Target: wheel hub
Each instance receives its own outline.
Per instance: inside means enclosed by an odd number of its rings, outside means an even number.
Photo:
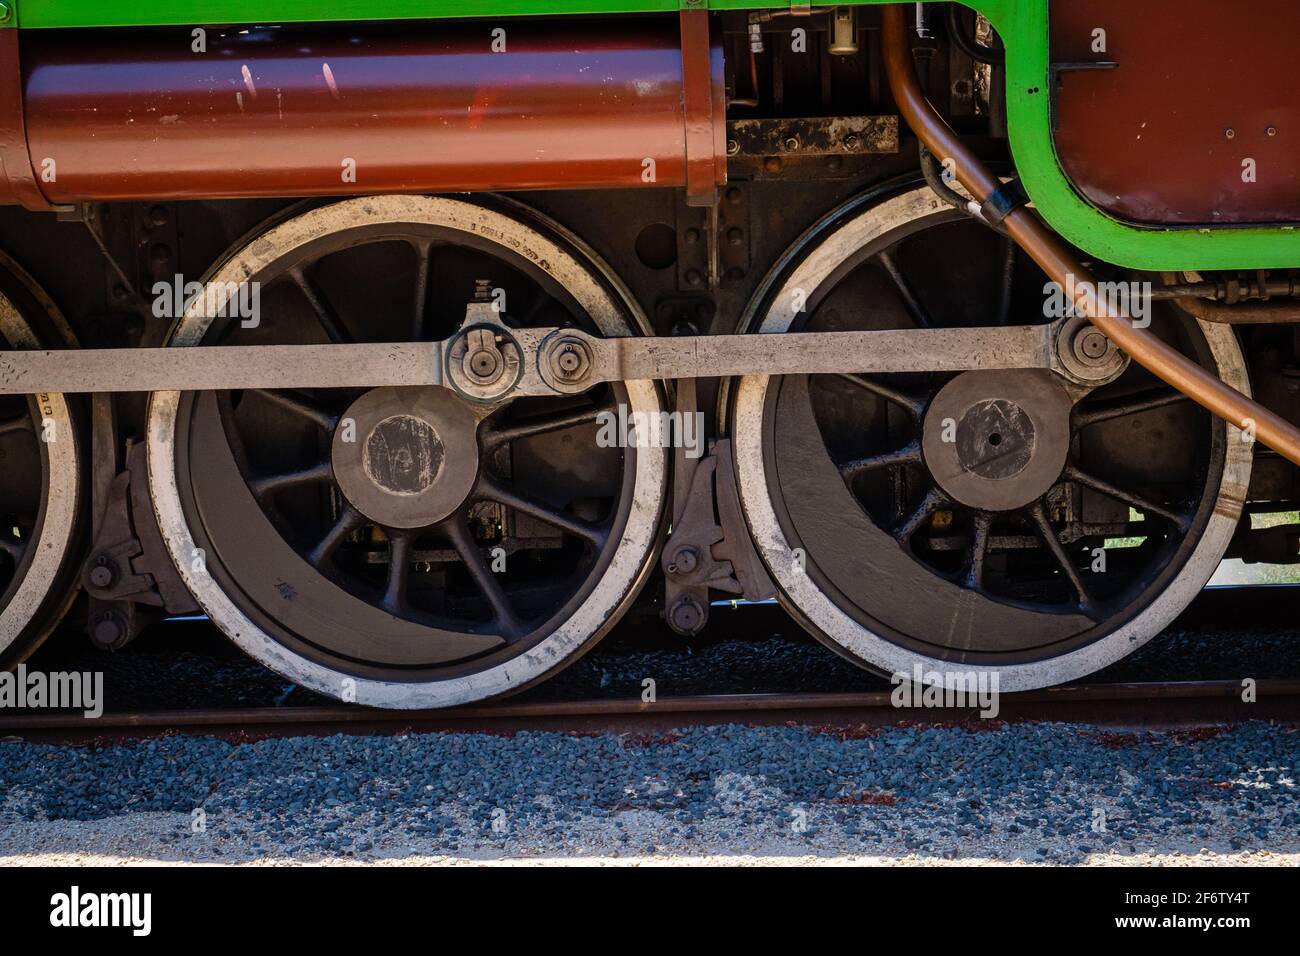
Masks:
[[[442,388],[376,388],[357,399],[343,415],[333,437],[331,459],[336,481],[346,498],[366,517],[380,524],[397,528],[418,528],[440,521],[463,504],[473,488],[478,469],[477,416],[461,401]]]
[[[990,399],[971,406],[956,425],[955,434],[957,458],[963,469],[984,478],[994,480],[1013,478],[1024,470],[1032,458],[1036,445],[1037,433],[1032,421],[1020,405],[1005,399]]]
[[[1045,494],[1062,474],[1069,446],[1069,417],[1073,402],[1069,394],[1054,381],[1050,373],[1029,370],[1006,372],[973,371],[959,375],[941,389],[926,412],[922,445],[926,463],[942,490],[961,503],[984,510],[1001,511],[1022,507]]]
[[[362,465],[367,477],[386,491],[396,495],[419,495],[432,485],[441,470],[445,455],[443,442],[428,421],[409,415],[401,414],[389,417],[378,423],[368,436],[362,457]]]

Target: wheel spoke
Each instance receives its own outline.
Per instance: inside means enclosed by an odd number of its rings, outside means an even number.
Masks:
[[[838,377],[850,383],[867,390],[892,403],[904,409],[915,419],[919,420],[924,413],[924,402],[920,399],[895,389],[870,377],[853,373],[837,373]]]
[[[21,561],[27,547],[27,539],[13,537],[12,530],[6,529],[0,536],[0,550],[9,556],[15,565]]]
[[[996,310],[997,325],[1005,326],[1009,323],[1011,310],[1015,268],[1018,246],[1008,237],[1004,236],[1001,241],[1001,249],[1002,255],[998,299]]]
[[[520,321],[521,327],[526,327],[532,324],[548,306],[558,301],[543,286],[538,286],[536,295],[530,304],[528,311]]]
[[[34,423],[30,416],[26,415],[22,415],[17,418],[2,422],[0,422],[0,436],[4,436],[19,431],[34,431]]]
[[[430,240],[414,243],[417,256],[417,270],[414,294],[412,325],[412,340],[418,342],[424,339],[432,247],[434,243]]]
[[[348,535],[364,523],[364,515],[348,504],[339,515],[334,524],[312,551],[308,555],[308,561],[319,569],[332,555]]]
[[[329,462],[321,462],[302,469],[259,477],[249,483],[250,489],[258,500],[265,500],[291,488],[328,481],[332,478],[332,468]]]
[[[337,343],[344,343],[350,340],[337,314],[313,279],[308,275],[303,266],[299,265],[290,269],[288,273],[300,289],[317,316],[318,320],[331,341]]]
[[[895,467],[908,464],[919,464],[921,460],[921,449],[919,443],[913,442],[899,449],[876,455],[856,459],[837,466],[842,476],[847,480],[865,472],[888,467]]]
[[[399,615],[408,608],[407,597],[407,586],[415,536],[410,533],[389,533],[389,561],[383,606],[392,614]]]
[[[932,488],[925,496],[908,518],[891,533],[898,540],[900,544],[907,545],[915,534],[937,509],[947,502],[947,496],[937,488]]]
[[[906,309],[913,321],[919,326],[931,329],[934,325],[925,309],[913,291],[902,272],[891,250],[885,250],[878,254],[878,258],[895,285]]]
[[[1157,515],[1175,524],[1179,531],[1185,533],[1190,526],[1190,519],[1185,515],[1179,514],[1089,474],[1080,471],[1076,466],[1068,465],[1064,473],[1065,478],[1086,486],[1102,494],[1127,504],[1139,511]]]
[[[527,634],[528,628],[516,615],[500,582],[490,567],[462,516],[457,516],[442,524],[442,529],[459,555],[471,577],[484,597],[492,607],[495,626],[510,644]]]
[[[610,406],[601,406],[566,410],[561,412],[546,414],[500,427],[487,429],[482,437],[483,451],[489,451],[507,443],[542,434],[586,424],[594,423],[601,412],[611,411]]]
[[[603,527],[575,518],[552,506],[521,494],[512,487],[491,476],[485,474],[481,477],[477,492],[478,496],[521,511],[589,542],[597,549],[603,546],[607,533]]]
[[[965,586],[973,590],[982,590],[984,569],[992,523],[992,514],[983,510],[975,512],[970,555],[965,577]]]
[[[327,433],[332,433],[338,422],[338,416],[328,412],[312,401],[298,394],[285,391],[265,389],[250,389],[245,393],[256,395],[291,413],[311,421]]]
[[[1079,609],[1094,620],[1098,619],[1092,597],[1072,560],[1065,550],[1052,526],[1042,499],[1027,508],[1038,530],[1039,534],[1067,578],[1076,594]]]
[[[1078,430],[1103,421],[1144,412],[1189,400],[1188,396],[1173,389],[1160,389],[1154,393],[1148,393],[1136,398],[1130,397],[1086,411],[1080,411],[1074,417],[1074,428]]]

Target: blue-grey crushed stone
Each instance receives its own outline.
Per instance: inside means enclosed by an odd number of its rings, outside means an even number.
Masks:
[[[292,855],[363,856],[414,841],[425,852],[461,854],[511,847],[558,854],[596,852],[592,831],[649,813],[650,829],[630,827],[613,840],[617,850],[689,852],[707,831],[714,853],[721,833],[739,849],[763,832],[814,852],[827,839],[862,853],[913,853],[951,859],[973,852],[1033,861],[1078,862],[1093,852],[1128,853],[1170,846],[1184,852],[1300,851],[1300,810],[1296,780],[1300,730],[1258,721],[1208,732],[1122,732],[1061,723],[867,729],[720,726],[632,736],[524,732],[515,735],[427,734],[387,737],[282,738],[239,744],[208,738],[172,737],[99,748],[0,743],[0,816],[16,820],[96,820],[151,811],[204,812],[210,856],[254,857],[273,848]],[[179,826],[175,840],[179,854],[194,836]]]

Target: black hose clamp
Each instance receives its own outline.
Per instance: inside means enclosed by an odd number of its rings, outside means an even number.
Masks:
[[[1017,177],[1001,184],[985,201],[980,208],[980,214],[991,225],[998,226],[1013,211],[1029,203],[1029,198],[1021,182]]]

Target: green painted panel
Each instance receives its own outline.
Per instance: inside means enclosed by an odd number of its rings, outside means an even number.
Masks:
[[[1007,48],[1008,120],[1012,150],[1019,173],[1040,214],[1068,240],[1098,259],[1125,266],[1156,271],[1204,269],[1300,267],[1300,231],[1291,227],[1162,229],[1136,226],[1116,220],[1087,202],[1075,191],[1058,162],[1050,127],[1048,0],[966,0],[994,23]],[[0,25],[32,28],[241,24],[594,14],[666,13],[685,7],[718,10],[771,9],[791,6],[790,0],[336,0],[326,6],[319,0],[0,0],[0,16],[6,8],[10,14]],[[853,5],[881,4],[889,0],[840,0]]]
[[[682,4],[677,0],[333,0],[327,3],[320,0],[104,0],[21,0],[18,25],[26,28],[90,27],[168,25],[276,24],[280,23],[555,15],[611,14],[676,11]],[[751,3],[734,6],[763,7],[781,4]]]
[[[976,4],[995,25],[1007,48],[1007,103],[1009,132],[1015,164],[1027,191],[1043,218],[1066,239],[1100,260],[1134,268],[1158,271],[1221,269],[1300,268],[1300,231],[1293,227],[1221,228],[1188,228],[1166,229],[1135,226],[1112,218],[1078,195],[1060,165],[1052,139],[1050,116],[1048,0],[985,0]]]

